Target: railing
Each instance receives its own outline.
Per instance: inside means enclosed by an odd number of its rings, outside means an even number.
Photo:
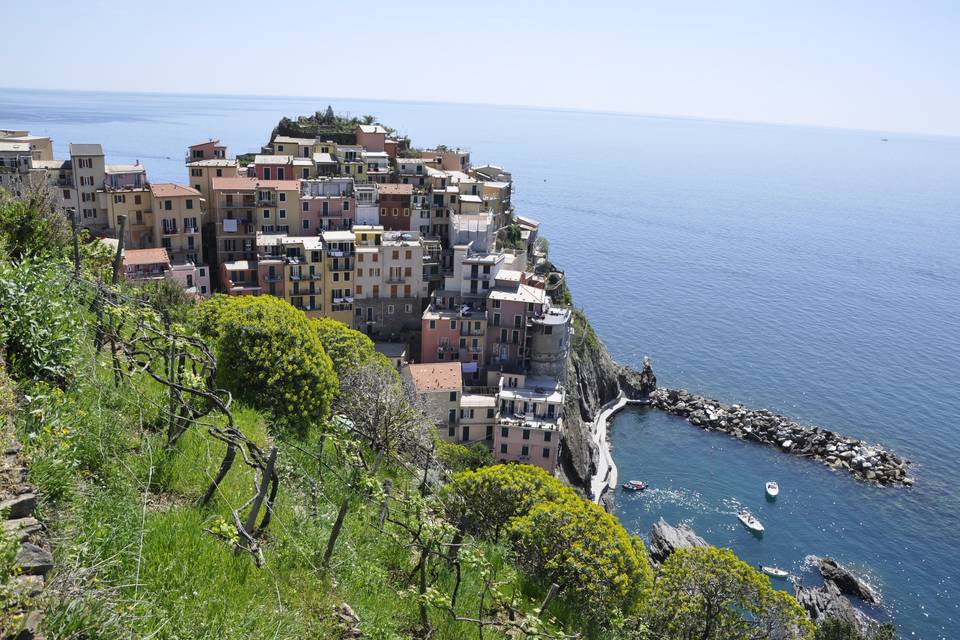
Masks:
[[[477,395],[496,395],[499,391],[499,387],[481,386],[464,386],[462,392]]]
[[[200,231],[199,227],[195,227],[187,226],[185,227],[184,228],[184,233],[188,235],[195,235],[200,233]]]

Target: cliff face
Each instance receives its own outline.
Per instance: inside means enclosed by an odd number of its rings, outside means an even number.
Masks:
[[[620,391],[619,379],[620,369],[610,356],[606,347],[593,330],[587,318],[579,311],[575,310],[573,314],[574,337],[567,372],[567,390],[564,409],[564,446],[561,461],[569,482],[577,486],[587,486],[595,468],[598,453],[591,437],[591,423],[601,407],[607,402],[617,397]]]

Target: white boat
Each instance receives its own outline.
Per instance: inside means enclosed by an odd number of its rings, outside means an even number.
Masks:
[[[773,481],[770,481],[765,484],[766,489],[766,493],[769,497],[774,498],[779,494],[779,487],[777,482]]]
[[[764,533],[764,528],[761,522],[747,510],[742,510],[737,513],[737,517],[747,528],[756,533]]]
[[[647,487],[646,483],[638,480],[630,480],[622,485],[624,490],[635,491],[644,491]]]
[[[764,573],[773,577],[783,579],[787,578],[789,575],[788,571],[775,567],[769,566],[759,565],[760,570]]]

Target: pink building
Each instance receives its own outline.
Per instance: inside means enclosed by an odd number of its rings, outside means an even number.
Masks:
[[[300,207],[301,235],[324,230],[350,230],[356,221],[356,203],[353,187],[353,180],[349,178],[320,178],[301,181]]]
[[[382,125],[358,125],[355,130],[356,138],[356,143],[368,151],[379,152],[385,151],[385,144],[387,131]]]
[[[219,139],[211,139],[206,142],[201,143],[188,147],[188,154],[186,160],[188,162],[192,162],[200,160],[221,159],[226,159],[227,149],[225,145],[221,145]]]
[[[529,363],[529,343],[528,338],[532,337],[531,329],[533,318],[540,316],[548,305],[545,290],[519,282],[522,277],[517,271],[502,270],[497,276],[495,289],[489,293],[487,308],[487,342],[488,366],[492,371],[509,371],[527,370]],[[519,276],[515,279],[511,279],[515,274]]]
[[[564,389],[557,380],[549,377],[536,377],[519,374],[504,374],[500,381],[498,396],[499,403],[497,424],[494,430],[493,452],[495,459],[501,462],[516,462],[539,466],[552,474],[556,470],[562,430],[562,411],[564,399]]]
[[[421,363],[432,363],[459,360],[459,347],[461,324],[462,320],[458,312],[438,309],[432,305],[423,314],[421,322]]]

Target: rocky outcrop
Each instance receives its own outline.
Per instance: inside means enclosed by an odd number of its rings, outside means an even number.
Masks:
[[[707,542],[697,534],[692,528],[685,524],[681,524],[675,527],[666,522],[662,517],[652,528],[648,553],[652,561],[659,564],[666,560],[674,551],[681,549],[708,546]]]
[[[795,597],[797,601],[804,609],[815,624],[821,624],[828,619],[837,619],[848,623],[856,627],[862,637],[871,637],[878,627],[879,623],[854,607],[833,583],[828,583],[822,587],[797,587],[795,591]]]
[[[618,373],[618,381],[620,388],[628,399],[633,400],[642,400],[648,398],[650,393],[656,389],[657,383],[656,376],[653,371],[649,357],[644,356],[641,372],[626,366],[621,367]]]
[[[914,481],[908,474],[909,461],[879,447],[822,428],[802,425],[780,415],[764,410],[750,410],[735,404],[725,404],[682,390],[659,388],[649,395],[650,405],[668,413],[686,418],[690,423],[706,430],[725,432],[737,438],[766,444],[782,451],[814,459],[834,469],[847,472],[862,480],[883,485],[912,485]]]
[[[825,582],[834,584],[841,594],[855,597],[872,604],[879,602],[879,598],[871,587],[861,578],[841,566],[831,558],[815,558],[818,568]]]
[[[576,309],[573,314],[574,335],[567,373],[567,389],[564,408],[564,443],[561,462],[568,479],[574,485],[588,487],[597,466],[598,452],[591,436],[592,423],[603,405],[617,397],[620,392],[619,376],[620,368],[612,359],[606,347],[596,334],[585,316]]]

